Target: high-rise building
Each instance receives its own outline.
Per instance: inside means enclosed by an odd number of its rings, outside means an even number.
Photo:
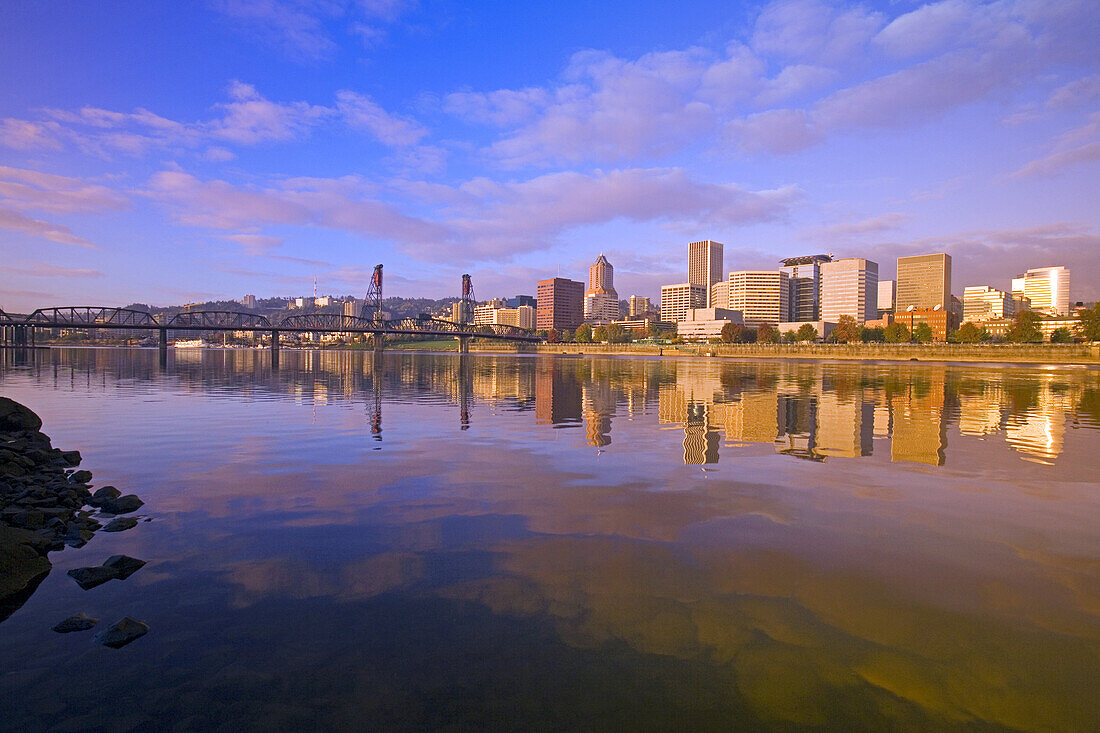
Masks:
[[[346,316],[356,317],[360,316],[361,303],[355,298],[351,298],[343,302],[343,314]]]
[[[1069,315],[1069,305],[1070,270],[1062,266],[1054,267],[1032,268],[1012,280],[1012,296],[1019,298],[1026,297],[1030,302],[1030,309],[1053,315]]]
[[[602,253],[590,268],[589,286],[584,295],[584,319],[589,322],[596,323],[608,323],[620,318],[618,296],[613,285],[613,267]]]
[[[537,307],[537,300],[534,296],[526,295],[517,295],[507,300],[507,307],[512,308],[517,308],[521,306],[529,306],[533,308]]]
[[[992,318],[1006,318],[1014,315],[1014,301],[1011,294],[993,288],[989,286],[969,286],[963,289],[963,313],[962,320],[972,322],[986,320]]]
[[[820,320],[820,269],[823,264],[832,261],[832,255],[821,254],[785,259],[781,261],[783,266],[780,271],[787,272],[789,279],[789,317],[792,322],[810,322]]]
[[[782,271],[736,271],[729,273],[729,309],[739,311],[743,314],[745,326],[753,328],[766,324],[776,328],[780,322],[788,321],[789,295],[789,275]]]
[[[888,313],[894,313],[896,298],[896,281],[892,280],[880,280],[878,284],[877,293],[877,305],[878,317],[881,318]]]
[[[707,290],[704,286],[687,283],[677,284],[662,286],[661,291],[661,319],[666,322],[676,322],[684,319],[689,309],[706,307]]]
[[[240,302],[243,306],[247,308],[252,309],[256,308],[256,304],[257,300],[256,296],[250,294],[244,296]]]
[[[837,323],[842,315],[848,315],[861,323],[878,318],[878,264],[862,258],[843,258],[835,261],[821,263],[820,268],[820,316],[823,321]]]
[[[541,330],[575,330],[583,321],[583,305],[584,287],[583,283],[559,277],[539,281],[537,287],[537,328]]]
[[[729,280],[723,280],[711,285],[709,301],[711,308],[728,308],[729,302]]]
[[[951,292],[951,257],[944,253],[938,253],[897,258],[897,280],[895,313],[901,313],[911,306],[918,308],[933,308],[937,306],[944,309],[949,308]]]
[[[708,298],[710,287],[715,283],[723,279],[724,261],[724,244],[709,240],[689,243],[688,264],[688,283],[692,285],[703,286]]]
[[[650,298],[636,295],[631,295],[629,301],[629,308],[628,313],[630,318],[643,318],[651,314],[653,309]]]

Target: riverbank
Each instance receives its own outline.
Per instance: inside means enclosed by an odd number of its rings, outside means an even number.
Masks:
[[[954,362],[979,363],[1026,363],[1100,366],[1100,344],[888,344],[882,343],[860,344],[716,344],[685,345],[621,344],[541,344],[536,347],[507,343],[474,342],[469,345],[472,353],[517,353],[684,357],[688,356],[745,359]]]

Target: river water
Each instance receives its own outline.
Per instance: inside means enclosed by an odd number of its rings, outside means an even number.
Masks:
[[[178,350],[161,369],[155,350],[55,349],[0,353],[0,393],[34,408],[57,447],[80,450],[97,486],[111,484],[145,499],[138,527],[50,555],[55,568],[24,606],[0,625],[0,728],[15,730],[332,730],[1100,730],[1100,370],[1060,368],[514,356],[285,351],[275,373],[264,351]],[[150,624],[149,634],[118,651],[91,643],[91,633],[55,634],[52,625],[80,610],[109,623],[128,614]],[[134,577],[83,591],[64,573],[122,552],[149,562]]]

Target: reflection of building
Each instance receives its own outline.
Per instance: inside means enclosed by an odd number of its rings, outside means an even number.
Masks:
[[[1053,315],[1069,315],[1069,299],[1070,273],[1068,269],[1062,266],[1054,267],[1032,268],[1012,280],[1012,291],[1014,296],[1019,296],[1029,298],[1031,309]]]
[[[777,402],[777,435],[774,442],[776,452],[814,461],[823,460],[815,451],[816,412],[817,398],[801,395],[779,395]]]
[[[688,272],[688,284],[704,287],[705,298],[709,296],[710,289],[713,284],[723,279],[723,258],[724,244],[709,240],[689,243]],[[716,307],[709,303],[705,302],[696,307]],[[676,320],[670,318],[666,315],[664,320]],[[717,307],[727,307],[719,303]]]
[[[1045,383],[1037,395],[1036,403],[1029,409],[1012,414],[1007,419],[1005,425],[1006,441],[1020,453],[1042,460],[1052,460],[1060,455],[1064,446],[1067,413],[1073,411],[1077,400],[1070,392],[1053,392],[1050,383]]]
[[[788,317],[791,322],[803,322],[820,320],[820,303],[821,265],[832,261],[832,255],[821,254],[802,257],[789,258],[782,260],[782,271],[788,274],[789,297]]]
[[[930,309],[938,306],[943,310],[949,306],[951,291],[951,257],[944,253],[898,257],[895,313],[901,313],[911,306]]]
[[[941,370],[933,370],[926,373],[909,375],[909,381],[905,389],[891,396],[892,430],[891,461],[908,461],[934,465],[943,465],[945,459],[946,429],[944,418],[945,388],[945,373]]]
[[[999,386],[986,385],[976,394],[960,392],[959,397],[960,406],[959,419],[959,430],[961,434],[978,436],[996,433],[1000,430],[1003,393]]]
[[[817,425],[814,450],[817,454],[825,456],[854,457],[871,455],[873,449],[874,405],[851,397],[844,399],[836,391],[822,391],[818,398],[816,415]]]
[[[584,296],[584,318],[587,322],[604,324],[619,319],[619,305],[617,292],[613,285],[613,267],[602,253],[590,267],[589,287]]]
[[[820,267],[820,320],[837,323],[842,315],[850,316],[860,323],[878,318],[878,264],[862,258],[844,258],[830,262],[822,263]]]
[[[535,403],[536,423],[543,424],[559,425],[581,422],[582,391],[575,370],[571,368],[567,371],[554,359],[547,364],[538,364],[535,382]]]
[[[736,271],[729,273],[729,309],[742,312],[745,326],[752,328],[765,324],[775,327],[780,322],[789,321],[788,312],[789,298],[787,273],[780,271]]]
[[[719,440],[718,433],[710,423],[708,405],[703,403],[691,403],[687,405],[683,445],[684,450],[683,457],[685,465],[694,465],[717,464],[719,460]]]
[[[777,438],[777,395],[775,391],[749,392],[742,393],[739,400],[725,403],[717,403],[711,406],[711,414],[715,422],[722,427],[728,440],[747,442],[771,443]]]
[[[682,321],[688,310],[694,308],[702,308],[706,306],[707,292],[704,286],[687,283],[661,286],[661,321],[673,322]]]
[[[575,330],[583,321],[583,302],[584,287],[583,283],[559,277],[539,281],[537,287],[537,328],[541,330]]]

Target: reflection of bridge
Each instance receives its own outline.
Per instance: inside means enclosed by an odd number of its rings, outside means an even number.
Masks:
[[[218,310],[184,311],[166,318],[159,318],[149,312],[110,307],[78,306],[43,308],[26,315],[0,312],[0,338],[17,346],[34,345],[36,329],[157,331],[159,335],[159,347],[164,357],[168,343],[168,331],[259,332],[270,334],[273,360],[277,361],[281,333],[318,333],[371,335],[376,350],[381,349],[385,335],[451,337],[458,338],[461,352],[467,352],[469,339],[478,338],[534,343],[543,340],[533,332],[516,326],[500,324],[475,325],[466,321],[471,311],[469,276],[463,276],[463,303],[461,321],[457,323],[422,314],[418,317],[389,320],[383,319],[381,308],[381,264],[375,270],[366,303],[360,315],[325,312],[318,312],[289,315],[273,321],[262,315],[246,312]]]

